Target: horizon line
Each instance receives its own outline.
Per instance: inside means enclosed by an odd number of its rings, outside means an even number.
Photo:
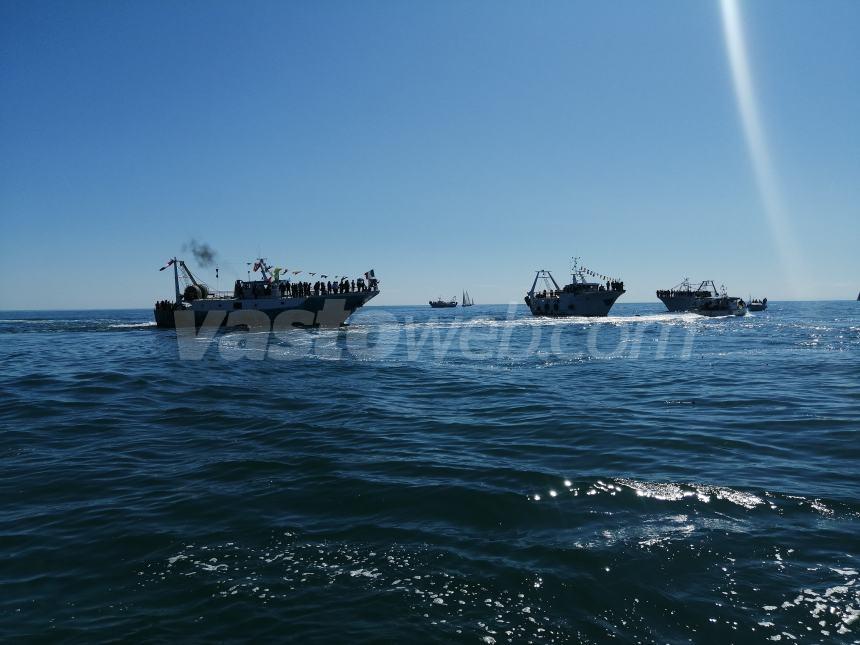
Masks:
[[[0,313],[19,313],[32,312],[37,313],[73,311],[152,311],[151,307],[94,308],[88,307],[79,308],[67,307],[48,309],[0,309]],[[783,303],[812,302],[856,302],[856,298],[834,299],[827,299],[823,300],[811,299],[778,300],[768,299],[768,304]],[[408,307],[430,307],[425,302],[415,304],[365,305],[361,309],[377,308]],[[520,301],[516,302],[476,304],[475,307],[486,306],[509,306],[513,304],[526,307],[525,303]],[[616,303],[616,305],[647,305],[661,303],[657,301]],[[462,309],[463,307],[459,305],[455,309]]]

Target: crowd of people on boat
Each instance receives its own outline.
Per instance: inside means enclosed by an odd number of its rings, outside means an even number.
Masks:
[[[174,303],[168,300],[163,300],[155,302],[155,310],[174,310]]]
[[[710,291],[694,291],[690,289],[679,290],[671,289],[669,290],[658,290],[656,293],[658,298],[670,298],[678,296],[693,297],[703,298],[704,297],[709,297],[713,295]]]
[[[594,291],[604,292],[605,291],[623,291],[624,287],[623,281],[607,281],[605,286],[601,284],[595,288],[594,283],[589,283],[585,284],[575,283],[567,285],[561,290],[544,290],[535,294],[536,297],[545,299],[548,298],[558,298],[561,293],[578,293]]]
[[[374,291],[378,289],[378,280],[374,277],[367,279],[361,278],[351,279],[344,278],[339,281],[294,282],[288,281],[266,284],[251,282],[251,297],[257,298],[262,297],[301,297],[320,296]],[[246,284],[237,279],[234,290],[234,297],[239,298],[248,297],[244,294]]]

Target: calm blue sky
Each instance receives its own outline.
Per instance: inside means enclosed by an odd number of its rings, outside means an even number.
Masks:
[[[854,298],[860,287],[860,2],[768,0],[741,4],[741,19],[761,124],[783,208],[779,216],[792,241],[793,281],[779,257],[788,247],[773,235],[753,168],[736,97],[718,2],[394,2],[51,2],[3,0],[0,14],[0,308],[146,307],[173,292],[169,273],[156,271],[192,237],[210,243],[221,255],[223,288],[259,253],[290,269],[357,274],[374,266],[384,288],[378,304],[411,304],[469,289],[479,303],[519,301],[538,267],[563,275],[573,254],[598,271],[623,277],[629,290],[621,302],[655,301],[654,289],[672,286],[685,276],[723,281],[733,294],[785,298]],[[213,283],[215,271],[200,272]]]

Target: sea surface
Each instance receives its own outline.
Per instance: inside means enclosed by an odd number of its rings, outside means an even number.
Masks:
[[[608,319],[533,319],[523,306],[364,308],[347,329],[185,337],[153,327],[151,311],[1,312],[0,333],[0,640],[131,641],[462,642],[857,643],[860,629],[860,302],[772,303],[768,312],[714,319],[665,312],[660,304],[617,304]]]

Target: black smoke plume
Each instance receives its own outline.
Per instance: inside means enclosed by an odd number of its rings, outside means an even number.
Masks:
[[[202,243],[194,239],[187,243],[183,247],[184,252],[190,251],[193,255],[198,265],[202,268],[206,268],[212,266],[215,262],[217,258],[217,252],[206,243]]]

